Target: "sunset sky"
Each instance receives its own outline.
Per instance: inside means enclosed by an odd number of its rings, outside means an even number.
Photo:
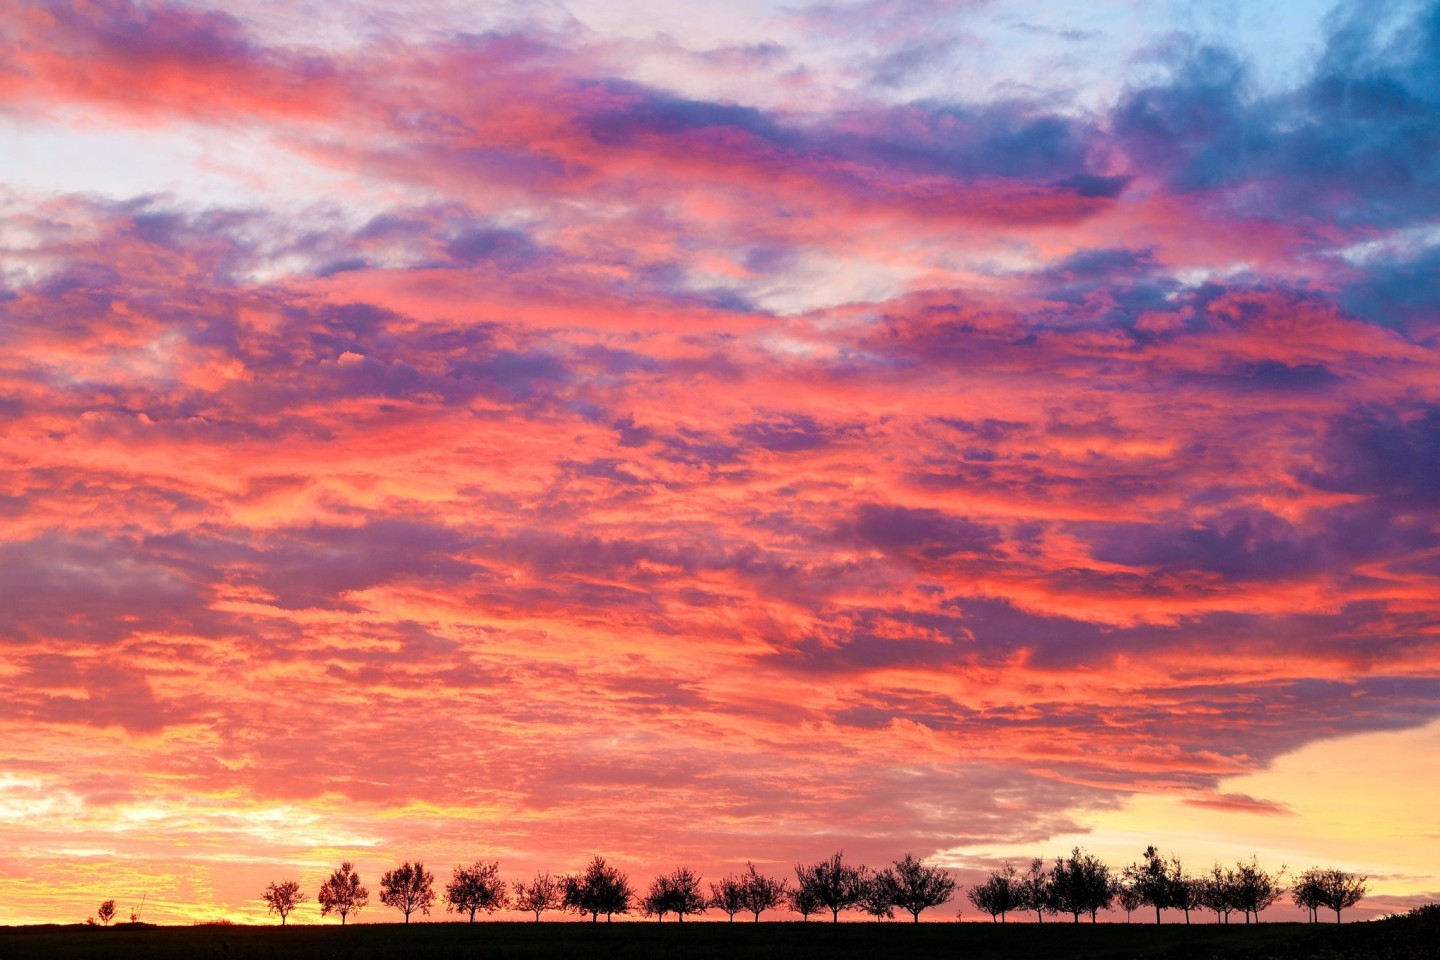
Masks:
[[[606,856],[639,883],[682,864],[712,880],[751,861],[774,875],[837,850],[876,867],[913,851],[971,883],[999,864],[1086,846],[1119,868],[1153,843],[1198,869],[1255,855],[1271,867],[1335,866],[1371,875],[1364,918],[1440,895],[1440,6],[1431,3],[1090,0],[515,0],[5,1],[0,54],[0,924],[81,921],[108,897],[156,922],[266,921],[260,890],[291,877],[312,897],[291,922],[319,922],[314,889],[344,859],[376,890],[381,871],[419,857],[443,880],[455,863],[494,858],[512,880]],[[400,919],[374,900],[360,921]],[[1301,919],[1287,899],[1265,918]]]

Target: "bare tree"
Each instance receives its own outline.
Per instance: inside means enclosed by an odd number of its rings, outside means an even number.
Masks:
[[[412,913],[417,910],[428,916],[435,899],[433,885],[434,875],[424,869],[423,863],[417,861],[413,864],[407,861],[400,866],[382,875],[379,898],[381,903],[401,911],[408,925]]]
[[[481,910],[491,913],[508,905],[508,886],[499,876],[498,862],[477,861],[469,867],[455,866],[451,881],[447,884],[444,895],[447,912],[451,911],[469,915],[469,922],[473,923],[476,913]]]
[[[1280,884],[1284,871],[1284,867],[1275,875],[1258,866],[1258,858],[1252,856],[1250,863],[1238,862],[1234,874],[1227,874],[1230,884],[1230,898],[1235,908],[1244,911],[1247,924],[1251,922],[1251,914],[1259,923],[1259,914],[1272,905],[1284,894],[1285,890]]]
[[[829,858],[810,865],[796,864],[795,870],[800,888],[810,890],[820,904],[832,911],[832,922],[838,923],[838,912],[859,905],[866,893],[867,867],[846,864],[843,860],[843,851],[838,851]]]
[[[885,869],[883,882],[894,905],[912,913],[913,922],[918,922],[919,915],[923,910],[944,904],[953,898],[957,882],[943,868],[928,866],[908,852],[903,859],[894,862],[893,867]]]
[[[1236,908],[1234,900],[1235,876],[1233,871],[1228,871],[1216,862],[1209,871],[1200,878],[1200,906],[1215,912],[1217,923],[1223,922],[1228,924],[1229,915]]]
[[[1202,878],[1186,876],[1177,857],[1172,859],[1172,871],[1174,884],[1171,901],[1172,906],[1184,912],[1186,925],[1190,925],[1190,914],[1192,910],[1200,909],[1206,907],[1205,886]]]
[[[784,878],[772,878],[759,873],[752,862],[747,862],[747,870],[743,876],[745,909],[751,911],[757,923],[762,912],[776,908],[786,902],[789,891],[788,880]]]
[[[1341,911],[1357,904],[1368,892],[1368,876],[1348,873],[1334,868],[1324,869],[1313,867],[1297,878],[1292,897],[1296,905],[1309,908],[1312,923],[1316,921],[1319,906],[1334,910],[1337,924],[1341,922]]]
[[[635,894],[628,882],[628,877],[613,867],[608,866],[602,857],[596,856],[580,876],[567,876],[562,881],[564,893],[563,905],[584,914],[590,914],[593,922],[598,922],[598,916],[603,913],[609,923],[615,913],[629,913]]]
[[[307,898],[301,891],[298,881],[289,880],[276,883],[270,883],[260,898],[267,903],[267,913],[275,913],[281,916],[283,926],[285,925],[289,913],[300,903]]]
[[[1296,881],[1291,890],[1292,902],[1298,907],[1306,910],[1309,922],[1314,923],[1318,922],[1318,909],[1324,905],[1318,879],[1320,868],[1313,867],[1296,877]]]
[[[887,868],[865,877],[862,881],[862,893],[857,905],[862,911],[878,920],[894,919],[896,883],[893,873]]]
[[[654,878],[647,894],[641,903],[643,915],[657,917],[657,921],[662,921],[665,913],[675,913],[681,923],[687,914],[696,914],[704,912],[708,902],[701,892],[700,877],[688,868],[681,867],[669,874]]]
[[[786,898],[790,910],[801,915],[803,921],[808,922],[809,916],[818,913],[823,906],[813,889],[802,886],[787,891]]]
[[[1076,924],[1083,913],[1090,913],[1093,923],[1097,921],[1098,911],[1109,907],[1113,901],[1116,887],[1108,867],[1096,857],[1076,847],[1069,858],[1057,858],[1051,869],[1051,881],[1055,902],[1059,911],[1072,913]]]
[[[1025,908],[1027,904],[1023,881],[1013,866],[1007,862],[1001,870],[993,871],[984,883],[973,887],[966,894],[967,899],[978,909],[992,916],[992,921],[1003,923],[1008,912]]]
[[[745,879],[743,875],[727,874],[721,881],[709,883],[711,895],[708,904],[727,914],[729,921],[733,923],[736,914],[747,908]]]
[[[1037,916],[1037,922],[1042,923],[1045,913],[1055,914],[1058,910],[1055,894],[1053,879],[1042,858],[1033,858],[1026,873],[1021,879],[1021,909],[1034,911]]]
[[[114,919],[116,912],[115,902],[113,899],[102,902],[97,909],[97,916],[101,923],[107,926]]]
[[[564,884],[547,873],[537,873],[529,885],[517,880],[514,885],[515,894],[514,903],[515,909],[533,912],[538,924],[544,911],[563,908],[565,900]]]
[[[1157,925],[1162,922],[1161,911],[1171,906],[1174,895],[1174,879],[1171,874],[1168,862],[1161,856],[1155,846],[1151,845],[1144,850],[1143,863],[1130,865],[1122,872],[1125,883],[1138,896],[1141,903],[1154,907]]]
[[[1127,923],[1131,922],[1131,917],[1134,911],[1143,905],[1143,900],[1130,878],[1123,878],[1117,887],[1116,892],[1116,902],[1126,914]]]
[[[368,904],[369,890],[362,885],[360,878],[349,861],[343,863],[321,886],[317,895],[322,917],[334,913],[339,914],[344,926],[349,913],[357,911]]]

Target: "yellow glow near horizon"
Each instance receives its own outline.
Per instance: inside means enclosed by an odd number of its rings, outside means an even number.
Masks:
[[[1137,795],[1119,809],[1098,812],[1087,818],[1088,832],[1053,837],[1045,847],[1048,858],[1079,845],[1103,857],[1114,869],[1139,859],[1145,846],[1153,843],[1164,853],[1178,855],[1188,868],[1198,872],[1217,860],[1227,864],[1256,855],[1269,869],[1303,870],[1314,865],[1331,866],[1371,876],[1371,897],[1434,896],[1440,889],[1440,833],[1434,816],[1434,798],[1440,785],[1440,722],[1412,730],[1368,734],[1316,742],[1278,758],[1266,771],[1222,780],[1215,793],[1203,796],[1172,794]],[[1227,797],[1248,797],[1275,805],[1281,812],[1248,811],[1204,805],[1204,801]],[[1008,857],[1019,865],[1041,851],[1017,847],[985,851],[985,856]]]

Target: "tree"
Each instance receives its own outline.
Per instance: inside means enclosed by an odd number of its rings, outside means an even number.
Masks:
[[[885,872],[893,904],[912,913],[913,922],[918,922],[919,915],[923,910],[941,905],[952,899],[956,886],[955,880],[942,868],[928,866],[908,853],[903,859],[894,862],[893,868],[888,868]]]
[[[1126,914],[1127,923],[1131,922],[1131,914],[1143,904],[1143,900],[1131,881],[1127,878],[1121,881],[1116,890],[1116,901]]]
[[[788,880],[784,878],[772,878],[759,873],[752,862],[747,862],[747,869],[744,875],[744,904],[746,909],[752,912],[755,922],[759,922],[760,915],[763,911],[776,908],[786,901],[789,891]]]
[[[642,903],[642,911],[646,916],[655,915],[660,922],[666,913],[675,913],[681,923],[685,915],[703,913],[707,906],[707,899],[701,894],[700,877],[690,869],[682,867],[669,874],[654,878],[647,894]]]
[[[1113,901],[1116,887],[1108,867],[1094,855],[1082,852],[1081,848],[1076,847],[1069,858],[1057,858],[1051,869],[1051,882],[1054,901],[1059,911],[1072,913],[1075,923],[1079,923],[1081,914],[1090,913],[1093,923],[1097,921],[1098,911],[1109,907]]]
[[[423,863],[417,861],[413,864],[407,861],[400,866],[382,875],[380,890],[380,903],[402,911],[407,925],[412,913],[417,910],[428,916],[435,899],[433,885],[434,875],[424,869]]]
[[[709,905],[728,914],[729,922],[733,923],[735,915],[741,911],[747,909],[745,879],[743,875],[727,874],[721,881],[709,883],[711,893]]]
[[[280,915],[284,926],[289,913],[300,903],[307,898],[301,891],[298,881],[288,880],[277,883],[270,883],[262,895],[262,899],[267,903],[267,913],[275,913]]]
[[[1161,911],[1171,906],[1174,898],[1175,880],[1167,863],[1154,846],[1150,845],[1144,851],[1142,864],[1132,864],[1125,868],[1123,875],[1126,884],[1139,899],[1140,903],[1154,906],[1157,925],[1161,923]]]
[[[1017,908],[1036,911],[1038,922],[1043,924],[1043,917],[1045,913],[1055,914],[1058,909],[1055,899],[1053,879],[1041,858],[1033,858],[1027,871],[1020,881],[1021,902]]]
[[[469,922],[473,923],[477,911],[493,912],[508,905],[508,889],[506,883],[499,876],[498,862],[477,861],[469,867],[456,866],[444,894],[447,912],[468,913]]]
[[[101,923],[107,926],[114,919],[116,912],[115,902],[113,899],[102,902],[97,909],[97,916]]]
[[[598,922],[598,916],[603,913],[609,922],[615,913],[629,913],[635,895],[628,882],[628,877],[613,867],[608,866],[602,857],[596,856],[580,876],[567,876],[563,881],[563,905],[584,914],[590,914],[593,922]]]
[[[1291,891],[1292,901],[1298,907],[1306,910],[1311,923],[1318,922],[1318,909],[1324,905],[1319,880],[1320,868],[1312,867],[1296,878],[1296,882]]]
[[[1357,904],[1368,892],[1368,876],[1353,874],[1333,868],[1324,869],[1312,868],[1298,878],[1293,896],[1297,905],[1310,906],[1312,921],[1316,919],[1316,911],[1322,906],[1331,909],[1335,912],[1337,924],[1341,922],[1341,911]],[[1306,901],[1302,904],[1302,890]]]
[[[863,882],[863,891],[857,906],[863,911],[878,920],[894,919],[896,883],[893,873],[887,868],[868,877]]]
[[[1258,924],[1260,913],[1276,902],[1285,892],[1280,883],[1284,870],[1283,865],[1279,873],[1273,874],[1259,867],[1257,858],[1252,856],[1250,863],[1238,862],[1231,882],[1231,901],[1236,909],[1243,910],[1248,925],[1252,914]]]
[[[821,902],[813,889],[802,886],[787,891],[786,896],[787,904],[790,910],[801,915],[803,921],[807,922],[810,915],[818,913],[822,906]]]
[[[832,911],[832,922],[838,923],[838,912],[860,904],[866,893],[867,869],[863,866],[853,866],[843,862],[843,851],[838,851],[829,858],[810,865],[795,864],[795,870],[799,886],[812,892],[818,903]]]
[[[1182,910],[1185,916],[1185,923],[1189,925],[1191,911],[1205,907],[1204,883],[1202,879],[1186,875],[1178,858],[1172,856],[1171,869],[1173,885],[1170,904],[1175,908]]]
[[[546,873],[536,873],[529,885],[517,880],[514,885],[515,894],[514,903],[515,909],[533,912],[538,923],[544,910],[561,909],[565,901],[563,883]]]
[[[349,913],[357,911],[367,905],[369,892],[361,883],[360,878],[349,861],[343,863],[321,886],[317,895],[317,900],[320,905],[322,917],[334,913],[339,915],[344,926]]]
[[[1217,922],[1228,923],[1229,914],[1235,909],[1235,888],[1238,882],[1233,871],[1228,871],[1217,862],[1207,874],[1200,878],[1200,906],[1216,912]]]
[[[1001,870],[993,871],[984,883],[970,888],[965,897],[978,909],[992,916],[992,921],[1005,922],[1006,913],[1027,907],[1023,880],[1019,877],[1014,867],[1007,862]]]

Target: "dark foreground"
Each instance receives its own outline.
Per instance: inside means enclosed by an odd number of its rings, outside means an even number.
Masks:
[[[307,960],[378,960],[384,958],[482,960],[608,960],[848,960],[1068,960],[1072,958],[1151,958],[1158,960],[1206,960],[1210,958],[1371,958],[1381,959],[1440,958],[1440,908],[1424,914],[1343,926],[1270,923],[1250,926],[1106,924],[1101,925],[945,923],[856,923],[668,924],[508,923],[384,925],[268,927],[227,926],[98,928],[70,926],[0,928],[0,960]]]

